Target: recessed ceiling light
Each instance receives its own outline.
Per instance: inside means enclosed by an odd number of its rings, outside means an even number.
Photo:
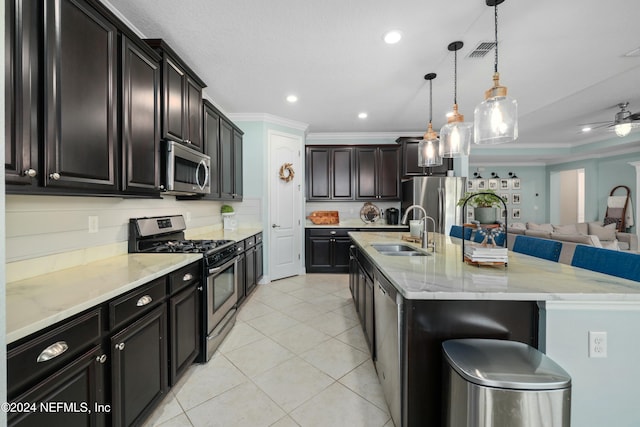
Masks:
[[[385,33],[383,37],[384,41],[388,44],[393,44],[397,43],[401,40],[402,36],[401,32],[397,30],[392,30],[386,33]]]
[[[358,118],[362,119],[366,119],[368,116],[368,114],[366,112],[362,112],[358,114]]]
[[[584,127],[581,129],[583,133],[584,131],[585,133],[590,131],[593,129],[590,127]]]
[[[295,95],[290,95],[286,97],[286,100],[290,103],[294,103],[298,101],[298,97]]]

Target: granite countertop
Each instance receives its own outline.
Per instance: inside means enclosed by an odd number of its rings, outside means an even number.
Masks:
[[[493,300],[563,301],[629,301],[640,302],[640,283],[559,263],[549,261],[509,251],[508,267],[472,266],[462,262],[462,240],[438,234],[430,234],[436,242],[436,253],[428,252],[429,256],[389,256],[381,254],[370,245],[376,243],[402,243],[424,251],[419,245],[401,240],[399,232],[350,232],[349,234],[358,246],[406,299]]]
[[[6,343],[11,343],[81,312],[98,305],[198,260],[202,259],[202,255],[195,253],[173,253],[167,254],[154,253],[150,254],[124,254],[78,266],[6,284]],[[233,231],[218,230],[187,237],[193,239],[227,239],[239,241],[262,231],[262,228],[244,228]]]
[[[395,225],[386,224],[385,220],[381,218],[374,223],[364,223],[361,219],[357,218],[356,219],[350,218],[352,219],[342,219],[339,224],[313,224],[310,220],[306,220],[305,227],[308,228],[367,228],[375,229],[380,228],[397,228],[401,230],[408,230],[408,225],[399,224]]]

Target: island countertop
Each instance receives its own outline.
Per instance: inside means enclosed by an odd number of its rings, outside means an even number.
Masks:
[[[406,299],[445,300],[576,301],[640,301],[640,283],[596,272],[509,251],[508,266],[473,266],[462,262],[462,240],[439,234],[429,234],[436,244],[436,253],[420,248],[419,244],[403,241],[399,232],[373,232],[349,232],[350,236],[359,248]],[[381,254],[370,245],[378,243],[402,243],[427,252],[429,256],[390,256]]]

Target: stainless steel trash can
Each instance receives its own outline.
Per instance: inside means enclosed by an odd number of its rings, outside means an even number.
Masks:
[[[443,342],[444,359],[446,363],[444,380],[446,397],[445,410],[445,425],[449,427],[570,427],[571,378],[561,367],[544,354],[532,347],[522,343],[504,340],[480,339],[457,339]]]

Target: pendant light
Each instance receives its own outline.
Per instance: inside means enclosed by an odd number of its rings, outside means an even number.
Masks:
[[[448,44],[448,50],[454,52],[454,98],[453,113],[448,119],[448,123],[440,129],[440,153],[441,157],[454,158],[470,155],[470,143],[472,138],[473,124],[464,121],[464,116],[458,112],[457,95],[457,51],[463,47],[463,42],[458,41]]]
[[[507,96],[507,88],[500,85],[498,67],[498,17],[497,6],[505,1],[503,0],[486,0],[486,5],[494,7],[495,29],[495,50],[494,71],[493,78],[494,86],[485,92],[485,100],[476,107],[474,113],[474,143],[479,144],[498,144],[512,142],[518,138],[518,128],[517,101]]]
[[[424,76],[424,79],[429,81],[429,119],[428,128],[422,139],[418,145],[418,167],[433,167],[443,165],[442,158],[440,155],[438,135],[432,128],[432,80],[436,78],[436,73],[429,73]]]

